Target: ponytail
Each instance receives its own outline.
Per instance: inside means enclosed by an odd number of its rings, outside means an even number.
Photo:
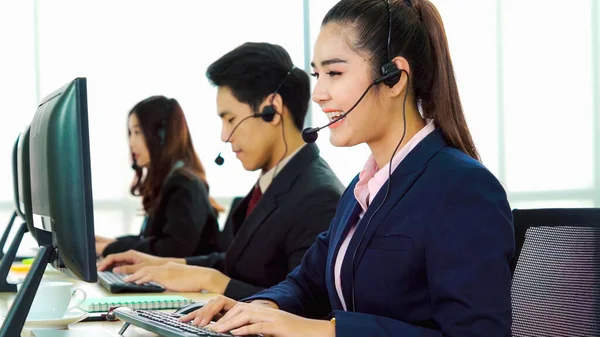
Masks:
[[[448,45],[446,34],[440,14],[429,0],[413,0],[412,3],[418,14],[429,38],[431,57],[434,64],[430,87],[422,96],[417,95],[422,101],[423,110],[426,118],[431,118],[441,130],[449,143],[463,151],[476,160],[480,160],[479,154],[474,144],[464,116]]]

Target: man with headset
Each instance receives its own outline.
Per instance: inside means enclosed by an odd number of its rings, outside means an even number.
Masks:
[[[265,43],[246,43],[231,51],[209,66],[206,77],[217,87],[217,110],[222,122],[222,140],[229,143],[247,171],[261,170],[261,176],[253,188],[231,213],[225,231],[233,231],[233,240],[226,253],[216,253],[184,259],[157,258],[134,251],[109,256],[99,264],[99,270],[105,270],[114,265],[127,265],[113,268],[113,272],[133,274],[126,280],[140,283],[153,281],[175,291],[206,291],[223,294],[233,299],[241,299],[280,282],[299,264],[305,252],[319,233],[326,231],[334,215],[336,206],[344,187],[319,153],[316,144],[305,144],[301,134],[310,98],[310,83],[307,74],[294,66],[288,53],[281,46]],[[215,161],[220,165],[224,161],[220,154]]]

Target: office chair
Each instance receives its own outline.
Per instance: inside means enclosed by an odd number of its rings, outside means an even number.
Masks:
[[[513,271],[512,294],[512,335],[521,337],[532,336],[600,336],[600,209],[596,208],[587,209],[543,209],[513,210],[516,247],[516,254],[511,267]]]

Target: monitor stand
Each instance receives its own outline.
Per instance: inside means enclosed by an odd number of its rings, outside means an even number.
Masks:
[[[0,329],[0,337],[11,337],[20,336],[25,322],[46,268],[46,265],[56,258],[55,249],[51,246],[41,246],[29,272],[26,277],[21,288],[18,293],[5,318]]]
[[[10,271],[10,268],[15,259],[17,251],[24,235],[28,230],[25,222],[22,222],[7,252],[2,259],[0,263],[0,292],[16,292],[17,290],[16,284],[9,283],[7,279]],[[6,236],[6,232],[2,239],[3,241],[5,236]]]
[[[13,224],[17,216],[17,212],[15,210],[12,215],[10,220],[0,240],[0,258],[1,260],[4,256],[4,245],[5,247],[10,232]]]

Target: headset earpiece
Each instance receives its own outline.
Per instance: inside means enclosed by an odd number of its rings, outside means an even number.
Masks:
[[[166,134],[167,122],[168,116],[172,114],[173,106],[174,99],[166,99],[165,103],[165,109],[167,113],[167,115],[163,118],[161,120],[159,127],[157,131],[157,134],[159,138],[159,144],[160,148],[164,148],[166,141]]]
[[[264,107],[261,113],[255,115],[256,117],[260,117],[266,122],[272,122],[274,118],[274,117],[277,113],[273,105],[273,102],[275,97],[278,93],[280,89],[285,82],[285,81],[295,68],[293,65],[292,67],[287,73],[283,79],[279,84],[273,93],[270,102],[270,104]]]
[[[401,75],[402,70],[397,68],[396,64],[392,62],[389,62],[384,64],[381,68],[382,76],[378,82],[382,82],[386,85],[391,88],[399,82]]]
[[[159,144],[162,149],[165,145],[166,132],[165,127],[165,120],[164,118],[161,122],[161,125],[160,125],[157,133],[159,138]]]
[[[261,117],[265,122],[272,122],[276,113],[275,108],[272,106],[274,105],[268,105],[264,107],[261,113],[257,115],[257,117]]]

